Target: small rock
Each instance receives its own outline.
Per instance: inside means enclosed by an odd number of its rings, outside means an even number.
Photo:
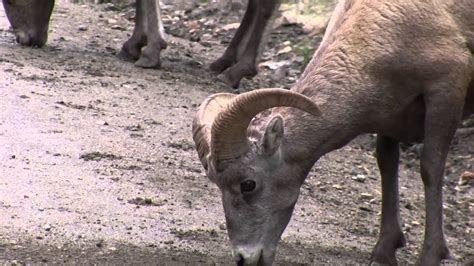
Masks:
[[[292,51],[292,47],[291,46],[287,46],[281,49],[277,52],[277,55],[286,54]]]
[[[360,205],[358,208],[363,211],[372,212],[373,210],[368,206],[364,205]]]
[[[362,174],[358,174],[358,175],[352,177],[353,180],[359,182],[363,183],[364,181],[365,183],[366,177],[366,176]]]
[[[406,232],[410,232],[412,228],[413,227],[409,224],[405,224],[404,227],[404,231]]]
[[[107,19],[107,23],[110,24],[116,24],[119,22],[115,19],[114,19],[110,18],[112,19]]]
[[[145,198],[145,204],[152,204],[153,202],[151,198]]]
[[[372,200],[374,198],[372,194],[368,193],[361,193],[360,196],[361,199],[364,200]]]
[[[232,23],[230,24],[224,25],[222,28],[222,30],[226,31],[231,30],[237,29],[240,25],[240,23]]]
[[[298,63],[303,63],[305,59],[303,56],[296,56],[295,58],[294,56],[294,61]]]
[[[271,70],[274,70],[279,68],[290,64],[289,61],[284,60],[286,61],[281,61],[277,62],[273,61],[269,61],[263,62],[259,64],[259,67],[267,68]]]
[[[224,230],[228,229],[226,228],[226,224],[222,223],[219,225],[219,229]]]
[[[408,201],[405,205],[405,208],[409,210],[415,210],[415,207],[409,202]]]
[[[411,222],[411,225],[414,226],[420,226],[420,222],[414,220],[414,221]]]
[[[189,40],[193,42],[197,42],[201,41],[201,37],[196,35],[194,35],[190,37]]]
[[[85,25],[79,25],[78,30],[81,31],[87,31],[88,29],[89,28]]]
[[[474,179],[474,172],[469,171],[465,171],[461,176],[458,182],[459,185],[462,186],[470,184],[468,183],[473,183]]]
[[[104,10],[109,11],[116,11],[119,9],[112,3],[106,3],[104,9]]]
[[[125,31],[126,29],[120,25],[116,24],[115,24],[111,26],[111,29],[116,30]]]

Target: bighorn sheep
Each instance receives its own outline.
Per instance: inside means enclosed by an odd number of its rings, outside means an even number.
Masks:
[[[221,190],[228,232],[238,265],[269,265],[273,262],[278,241],[290,219],[302,184],[313,165],[323,155],[343,146],[361,133],[377,133],[377,161],[382,179],[382,212],[379,238],[373,250],[372,261],[385,264],[397,264],[395,251],[406,244],[400,221],[398,184],[399,142],[424,141],[421,159],[421,177],[425,188],[426,222],[424,243],[419,258],[420,265],[437,265],[449,256],[443,230],[442,197],[443,173],[451,140],[462,118],[474,113],[474,0],[430,0],[424,1],[396,0],[341,0],[331,18],[323,40],[299,81],[289,91],[281,89],[261,89],[238,95],[225,93],[212,95],[200,106],[193,124],[193,136],[200,159],[209,177]],[[254,118],[260,112],[274,107],[271,114]]]
[[[272,16],[279,7],[281,0],[250,0],[240,26],[225,53],[210,65],[211,70],[220,74],[218,78],[235,89],[239,84],[242,78],[251,78],[257,74],[256,64],[261,50],[264,45],[264,37],[272,24]],[[159,6],[156,0],[136,0],[136,22],[132,36],[124,44],[119,54],[119,58],[136,61],[136,66],[147,68],[161,67],[160,51],[167,46],[164,35]],[[54,0],[2,0],[8,18],[14,30],[18,42],[23,45],[43,47],[47,40],[49,20],[54,6]]]

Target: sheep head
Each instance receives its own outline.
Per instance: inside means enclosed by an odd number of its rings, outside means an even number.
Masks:
[[[284,106],[297,108],[316,116],[320,115],[319,109],[313,101],[302,94],[282,89],[261,89],[237,95],[226,93],[214,94],[204,101],[198,111],[193,124],[193,136],[200,159],[209,177],[221,190],[228,232],[236,259],[239,263],[266,265],[273,261],[277,244],[292,214],[303,178],[310,169],[302,169],[300,164],[286,162],[281,145],[284,138],[284,120],[278,113],[270,119],[260,140],[250,140],[247,136],[247,128],[254,117],[259,113],[270,108]]]

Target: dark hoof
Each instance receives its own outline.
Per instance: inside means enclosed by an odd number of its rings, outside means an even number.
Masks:
[[[157,68],[161,67],[161,63],[160,54],[161,50],[166,48],[167,44],[164,40],[161,40],[157,42],[150,43],[143,49],[140,57],[136,63],[134,64],[138,67],[147,68]]]
[[[218,74],[217,79],[222,82],[228,86],[232,87],[233,89],[237,89],[239,87],[240,83],[240,79],[233,79],[229,77],[229,76],[225,74],[227,73],[223,73],[219,75]]]
[[[223,72],[234,64],[234,60],[232,60],[225,58],[221,57],[210,64],[209,68],[211,72],[217,73],[219,74]]]
[[[423,266],[440,265],[442,260],[450,259],[451,257],[450,253],[448,249],[445,245],[442,245],[437,251],[436,249],[430,250],[423,250],[420,257],[418,262],[417,265]]]
[[[139,59],[139,60],[135,62],[135,66],[143,68],[160,68],[161,66],[161,61],[159,57],[155,58],[153,58],[147,57],[142,55]]]
[[[396,252],[397,249],[406,246],[406,240],[402,232],[400,231],[397,233],[380,235],[376,245],[373,250],[371,258],[371,265],[397,265]]]
[[[159,46],[160,48],[158,49],[162,50],[166,49],[168,47],[168,43],[166,41],[162,40],[159,42]]]
[[[374,261],[370,261],[369,266],[382,266],[391,265],[389,264],[385,264]]]
[[[396,260],[395,252],[387,252],[385,253],[379,253],[372,256],[371,260],[369,265],[373,266],[382,265],[387,265],[394,266],[398,265],[397,258]]]
[[[235,64],[235,65],[225,71],[219,75],[218,74],[218,79],[235,89],[237,89],[239,85],[242,78],[246,78],[250,79],[257,75],[257,71],[255,67],[248,67],[247,65],[239,64]]]
[[[122,48],[122,49],[117,55],[118,58],[124,61],[133,62],[137,61],[139,59],[139,55],[133,55]]]
[[[398,247],[392,248],[380,248],[377,244],[376,246],[371,257],[371,261],[370,265],[388,265],[393,266],[398,265],[398,263],[396,257],[396,249],[402,246],[400,244]]]

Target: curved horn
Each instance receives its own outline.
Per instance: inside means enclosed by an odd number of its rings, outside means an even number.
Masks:
[[[267,109],[280,106],[294,107],[300,109],[316,116],[321,114],[319,109],[315,103],[309,98],[299,93],[283,89],[273,88],[271,89],[259,89],[241,94],[232,99],[225,109],[219,113],[212,124],[211,133],[210,144],[212,159],[216,162],[223,160],[236,158],[246,153],[249,149],[249,145],[247,137],[247,129],[252,119],[259,113]]]
[[[207,158],[209,154],[210,150],[211,138],[211,128],[214,121],[217,116],[227,105],[237,95],[228,93],[218,93],[210,96],[201,104],[195,116],[193,123],[192,129],[193,133],[193,137],[200,160],[205,169],[207,170],[208,166]]]

